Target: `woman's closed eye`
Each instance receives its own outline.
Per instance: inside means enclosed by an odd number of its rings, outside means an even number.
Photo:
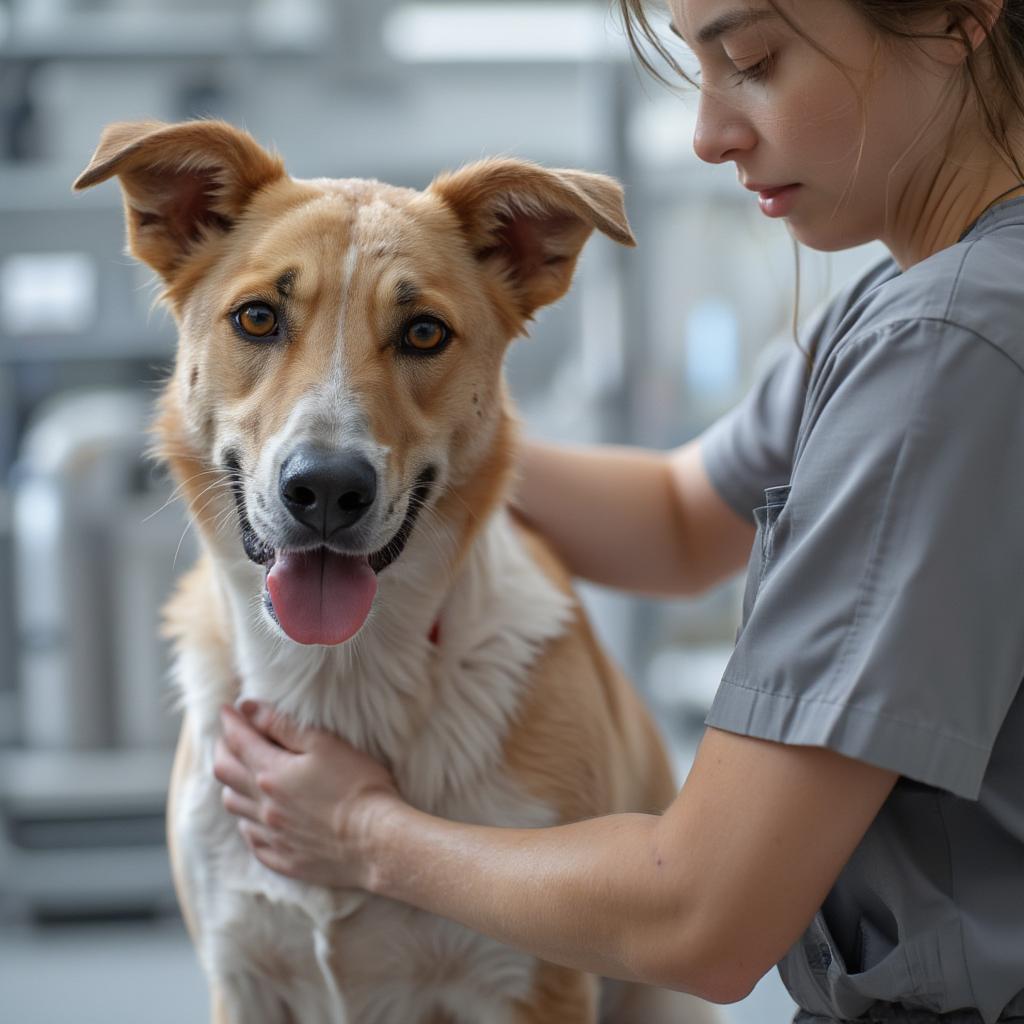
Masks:
[[[774,64],[774,58],[770,54],[754,64],[743,67],[737,67],[734,72],[734,78],[738,81],[746,81],[759,82],[768,78],[772,71]]]

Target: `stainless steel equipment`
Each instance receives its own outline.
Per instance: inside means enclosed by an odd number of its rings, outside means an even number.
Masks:
[[[175,506],[164,509],[169,487],[144,458],[151,398],[138,390],[108,390],[63,394],[40,407],[26,430],[13,476],[12,533],[20,706],[19,746],[0,756],[0,900],[33,909],[65,910],[167,902],[171,899],[162,823],[176,721],[167,680],[168,656],[158,635],[159,608],[171,589],[176,563],[187,566],[195,552],[183,541],[184,517]]]
[[[175,546],[181,531],[176,516],[155,517],[143,527],[145,518],[162,505],[165,486],[153,487],[143,457],[149,411],[147,396],[129,390],[62,395],[43,406],[24,437],[15,477],[13,522],[23,744],[34,749],[79,750],[168,744],[173,737],[173,722],[164,702],[166,661],[156,634],[159,604],[171,585]]]

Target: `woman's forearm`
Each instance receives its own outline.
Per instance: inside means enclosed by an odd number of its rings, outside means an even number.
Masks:
[[[519,481],[514,500],[517,510],[550,541],[573,574],[605,585],[647,593],[685,594],[696,586],[687,573],[686,531],[675,494],[673,476],[666,454],[627,447],[569,447],[528,440],[521,447]]]
[[[395,801],[376,813],[365,830],[368,862],[373,866],[366,885],[370,891],[437,914],[550,961],[606,976],[677,988],[715,999],[715,984],[701,951],[692,892],[678,864],[672,872],[664,871],[658,847],[658,817],[635,814],[615,815],[547,829],[515,829],[461,824],[438,819]]]

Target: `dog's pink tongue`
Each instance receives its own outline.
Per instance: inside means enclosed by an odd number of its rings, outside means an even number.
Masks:
[[[324,549],[301,553],[280,553],[270,571],[267,583],[276,616],[285,633],[298,643],[332,645],[346,641],[360,629],[368,616],[377,588],[377,577],[364,558],[339,555]]]

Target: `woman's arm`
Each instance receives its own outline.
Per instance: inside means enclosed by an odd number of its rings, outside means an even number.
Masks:
[[[823,749],[781,745],[708,729],[684,787],[664,816],[615,815],[547,829],[513,829],[451,823],[405,806],[383,780],[381,766],[328,733],[301,730],[265,705],[257,707],[251,723],[234,710],[225,715],[225,749],[218,758],[217,777],[227,784],[225,806],[243,818],[242,831],[259,860],[281,873],[321,884],[363,888],[451,919],[548,960],[605,975],[677,988],[720,1003],[741,999],[801,935],[888,794],[897,775]]]
[[[614,587],[647,593],[683,595],[699,593],[740,569],[748,558],[755,531],[753,523],[740,518],[715,490],[703,466],[697,439],[668,454],[623,447],[568,447],[527,440],[521,449],[519,485],[515,497],[516,510],[548,539],[574,575]]]

